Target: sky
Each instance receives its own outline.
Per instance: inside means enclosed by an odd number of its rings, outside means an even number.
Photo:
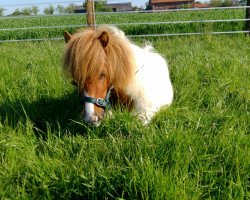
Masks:
[[[5,8],[4,15],[7,15],[14,12],[17,8],[22,9],[25,7],[31,7],[34,5],[38,6],[40,11],[39,13],[42,13],[44,8],[48,7],[51,4],[56,8],[58,4],[65,6],[70,5],[68,4],[73,3],[76,5],[82,5],[82,2],[84,1],[75,0],[77,1],[69,0],[7,0],[9,1],[4,0],[0,0],[0,8]],[[141,7],[141,6],[145,7],[145,3],[149,0],[108,0],[108,3],[114,3],[131,2],[132,4],[132,6],[136,6]],[[67,2],[65,3],[62,2]],[[26,5],[23,4],[28,4]]]

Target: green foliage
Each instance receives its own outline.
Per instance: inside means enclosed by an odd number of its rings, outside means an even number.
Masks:
[[[32,5],[31,10],[34,15],[37,15],[39,11],[39,8],[37,6],[33,6]]]
[[[222,0],[211,0],[210,3],[211,6],[214,7],[221,7],[222,5]]]
[[[249,131],[250,95],[249,90],[250,78],[250,38],[242,35],[236,36],[203,36],[159,38],[150,41],[157,51],[167,58],[175,93],[174,102],[170,107],[162,109],[148,126],[143,126],[135,116],[119,108],[113,109],[113,116],[107,119],[97,128],[92,128],[85,125],[80,118],[81,107],[77,91],[61,73],[61,59],[65,44],[61,42],[15,43],[0,44],[0,78],[0,199],[150,199],[154,200],[169,199],[249,199],[250,143]],[[141,45],[146,41],[142,39],[134,42]]]
[[[61,5],[58,5],[56,9],[56,11],[60,14],[64,13],[65,12],[65,8]]]
[[[94,4],[96,13],[97,12],[112,12],[112,9],[111,8],[107,8],[106,3],[107,5],[107,0],[103,0],[99,1],[96,1]]]
[[[227,7],[234,6],[234,0],[224,0],[222,3],[223,8],[224,7]]]
[[[64,12],[67,13],[74,13],[75,6],[74,3],[69,4],[65,9]]]
[[[236,6],[240,5],[240,2],[238,0],[234,1],[236,0],[211,0],[210,3],[211,6],[214,7],[225,7]]]
[[[1,18],[4,14],[5,9],[0,7],[0,16]]]
[[[18,8],[10,15],[13,16],[18,16],[22,14],[22,13]]]
[[[70,13],[74,13],[75,5],[76,4],[72,3],[70,4],[66,7],[62,6],[63,5],[58,5],[56,9],[56,11],[60,14]]]
[[[21,10],[18,9],[18,8],[10,15],[13,16],[17,16],[21,15],[24,16],[22,15],[26,16],[33,15],[31,14],[37,15],[39,11],[39,8],[37,6],[34,6],[30,7],[26,7]]]
[[[22,9],[21,12],[23,15],[31,15],[32,13],[32,12],[31,8],[27,7],[26,7]]]
[[[43,14],[52,15],[54,13],[55,9],[51,4],[48,8],[45,8],[43,12],[45,13]]]
[[[247,5],[247,0],[239,0],[240,5],[245,6]]]

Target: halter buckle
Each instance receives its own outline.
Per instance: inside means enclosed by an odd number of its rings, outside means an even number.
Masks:
[[[102,107],[106,107],[105,103],[104,102],[105,100],[100,98],[96,98],[96,100],[95,104],[98,106]]]

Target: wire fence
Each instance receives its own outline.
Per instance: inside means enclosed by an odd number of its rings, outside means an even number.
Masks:
[[[152,25],[171,24],[182,24],[189,23],[187,24],[196,23],[205,23],[224,22],[241,22],[250,21],[250,19],[224,19],[220,20],[207,20],[183,21],[175,21],[157,22],[141,22],[123,23],[104,24],[97,24],[97,26],[109,25],[116,26],[135,25]],[[71,25],[55,26],[35,26],[29,27],[11,28],[4,28],[0,29],[0,31],[12,31],[23,30],[42,29],[46,29],[65,28],[72,28],[85,27],[88,25],[84,24],[79,24],[75,25]],[[170,34],[173,35],[175,34]],[[140,36],[142,35],[137,35]]]
[[[41,20],[53,17],[55,18],[59,18],[62,20],[66,17],[81,17],[83,23],[76,24],[54,25],[32,26],[26,25],[22,27],[0,27],[0,37],[1,33],[10,31],[11,32],[20,31],[43,30],[50,30],[61,29],[74,28],[74,29],[86,26],[85,18],[85,13],[80,14],[67,14],[45,15],[41,15],[9,17],[0,17],[1,22],[6,22],[9,26],[8,20],[23,20],[31,18]],[[159,26],[168,25],[173,25],[179,26],[185,24],[200,24],[204,27],[204,24],[223,23],[246,23],[250,21],[250,19],[244,18],[232,18],[228,19],[203,19],[164,21],[154,21],[146,20],[148,21],[125,22],[118,22],[114,21],[109,23],[97,23],[97,26],[103,25],[128,26],[135,26],[139,29],[145,25]],[[225,10],[234,10],[239,9],[244,10],[250,7],[250,6],[237,6],[235,7],[223,7],[201,8],[178,9],[160,10],[155,11],[149,10],[139,11],[117,12],[98,12],[94,14],[97,16],[113,16],[118,19],[121,15],[119,14],[132,15],[143,15],[143,13],[149,14],[164,13],[181,13],[182,16],[184,12],[193,13],[200,12],[204,12],[214,10],[220,11]],[[240,30],[204,31],[185,32],[169,33],[165,32],[157,33],[137,34],[133,34],[127,35],[130,37],[150,37],[183,36],[197,35],[210,34],[218,35],[219,34],[235,34],[250,33],[250,31],[242,29]],[[51,37],[37,38],[32,38],[4,39],[0,39],[0,43],[15,42],[39,41],[46,40],[62,40],[64,37],[57,37],[49,36]],[[26,4],[17,4],[20,5],[28,5]],[[44,3],[39,4],[47,4],[48,2]]]

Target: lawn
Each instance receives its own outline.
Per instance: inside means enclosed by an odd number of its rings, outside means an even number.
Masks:
[[[250,67],[250,38],[244,35],[224,36],[202,36],[154,38],[150,41],[157,51],[167,58],[174,90],[174,102],[170,107],[162,109],[147,127],[142,125],[136,117],[121,108],[114,108],[114,117],[106,119],[98,128],[92,128],[85,125],[80,116],[81,107],[77,90],[69,82],[60,69],[64,45],[63,41],[24,43],[8,43],[0,44],[0,167],[0,199],[158,199],[250,199]],[[135,43],[142,45],[147,41],[136,38]]]

